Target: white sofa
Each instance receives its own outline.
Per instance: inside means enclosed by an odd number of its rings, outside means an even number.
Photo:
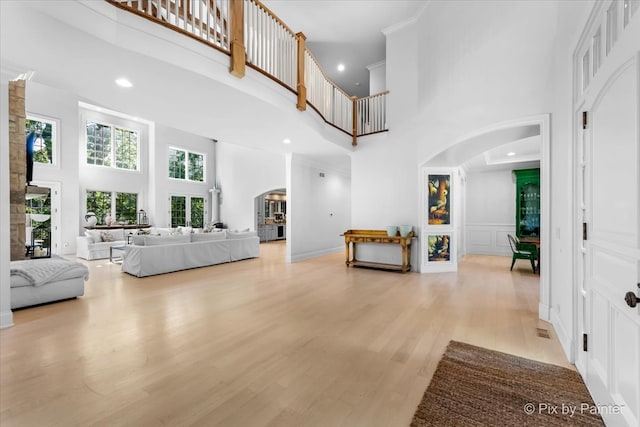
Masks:
[[[76,240],[76,256],[87,260],[91,260],[109,258],[111,246],[121,246],[126,244],[126,236],[124,228],[119,229],[101,230],[86,230],[84,236],[78,236]]]
[[[194,268],[258,257],[260,253],[259,239],[256,232],[232,232],[222,231],[210,233],[199,233],[187,235],[165,236],[134,236],[132,245],[126,245],[122,267],[122,271],[138,277],[143,277]]]

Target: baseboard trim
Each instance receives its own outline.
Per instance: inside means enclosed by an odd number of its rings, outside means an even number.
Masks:
[[[551,323],[553,326],[559,341],[570,363],[575,363],[574,344],[573,340],[571,338],[567,333],[565,328],[556,311],[551,311]]]
[[[13,314],[11,310],[7,310],[9,311],[0,312],[0,329],[8,328],[13,326],[14,325],[13,320]]]
[[[300,254],[292,255],[291,257],[287,257],[287,262],[291,263],[300,261],[321,256],[335,253],[339,252],[344,251],[344,247],[342,246],[337,247],[319,250],[315,251],[305,252]]]
[[[539,303],[539,319],[543,320],[548,322],[551,321],[550,316],[550,307],[545,304],[541,303]]]

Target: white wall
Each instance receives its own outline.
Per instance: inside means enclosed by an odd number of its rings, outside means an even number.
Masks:
[[[344,238],[339,235],[350,228],[351,218],[350,200],[351,192],[350,171],[337,168],[330,163],[320,161],[316,159],[293,154],[290,158],[290,186],[287,190],[287,212],[288,230],[287,241],[288,247],[287,260],[293,262],[338,251],[344,251]],[[320,176],[321,172],[325,177]]]
[[[507,169],[479,172],[472,172],[467,174],[465,222],[466,248],[466,253],[471,254],[503,255],[510,256],[511,252],[507,239],[507,234],[515,234],[515,182],[512,171]]]
[[[6,202],[10,200],[9,157],[9,137],[8,96],[8,85],[3,75],[2,83],[0,85],[0,172],[0,200],[6,201],[0,204],[0,229],[4,231],[0,235],[0,328],[5,328],[13,325],[13,317],[10,305],[10,260],[11,256],[10,245],[10,204]]]
[[[380,93],[386,91],[386,61],[381,61],[374,64],[367,66],[367,68],[369,71],[369,94],[372,95]]]
[[[220,220],[230,229],[255,229],[255,215],[254,198],[270,190],[286,187],[285,168],[285,156],[282,154],[253,149],[218,141],[216,145],[216,182],[221,189],[220,200]],[[287,204],[288,211],[291,205]]]
[[[211,194],[209,190],[215,185],[215,176],[216,162],[215,145],[212,139],[188,133],[155,123],[155,139],[154,148],[151,155],[153,159],[149,182],[153,197],[149,203],[151,207],[151,222],[160,227],[170,227],[170,195],[178,195],[205,197],[205,222],[209,222],[211,218]],[[205,182],[200,183],[168,178],[168,153],[170,147],[181,149],[205,155]]]
[[[61,246],[58,253],[65,254],[75,254],[76,238],[80,224],[79,194],[78,157],[78,129],[79,125],[77,97],[66,91],[54,88],[29,80],[26,84],[26,97],[25,101],[27,114],[33,114],[55,119],[58,126],[58,156],[56,165],[50,165],[34,164],[33,179],[37,181],[58,182],[61,187],[61,208],[60,213],[61,219],[60,236]]]

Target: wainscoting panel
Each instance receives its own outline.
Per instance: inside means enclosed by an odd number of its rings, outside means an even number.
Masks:
[[[473,254],[511,256],[511,251],[507,237],[508,234],[515,235],[515,224],[467,224],[465,228],[466,242],[466,254]]]

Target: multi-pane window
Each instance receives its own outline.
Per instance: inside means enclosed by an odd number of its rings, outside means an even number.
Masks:
[[[170,178],[200,182],[204,182],[205,159],[205,155],[175,148],[169,148],[169,176]]]
[[[137,221],[137,193],[116,193],[115,200],[115,215],[116,220],[120,222],[124,222],[130,224],[135,224]]]
[[[129,224],[135,224],[137,221],[137,201],[138,195],[134,193],[102,192],[104,191],[86,191],[86,211],[95,213],[99,225],[105,224],[105,217],[110,216],[118,222]]]
[[[204,197],[192,196],[172,195],[170,200],[171,208],[171,227],[188,226],[196,228],[203,228],[204,225],[205,209],[204,205],[205,201]]]
[[[204,228],[204,217],[205,213],[204,208],[204,198],[200,197],[191,197],[190,204],[190,212],[191,226],[195,228]]]
[[[33,162],[48,164],[54,164],[55,143],[56,133],[55,122],[53,121],[38,117],[28,115],[25,124],[25,131],[27,135],[31,131],[35,132],[35,137],[33,157]]]
[[[138,132],[114,126],[88,121],[86,124],[86,158],[87,164],[106,166],[129,170],[138,170],[138,158],[139,136]]]
[[[86,211],[95,213],[97,220],[97,224],[101,225],[105,224],[105,219],[107,216],[111,216],[111,204],[112,194],[111,192],[93,191],[86,191]]]
[[[138,148],[138,133],[133,131],[119,128],[115,128],[115,154],[116,168],[133,170],[137,170]]]
[[[177,179],[185,179],[186,177],[185,151],[171,148],[169,150],[169,177]]]
[[[204,180],[204,156],[201,154],[193,153],[189,152],[189,180],[201,182],[205,181]]]

